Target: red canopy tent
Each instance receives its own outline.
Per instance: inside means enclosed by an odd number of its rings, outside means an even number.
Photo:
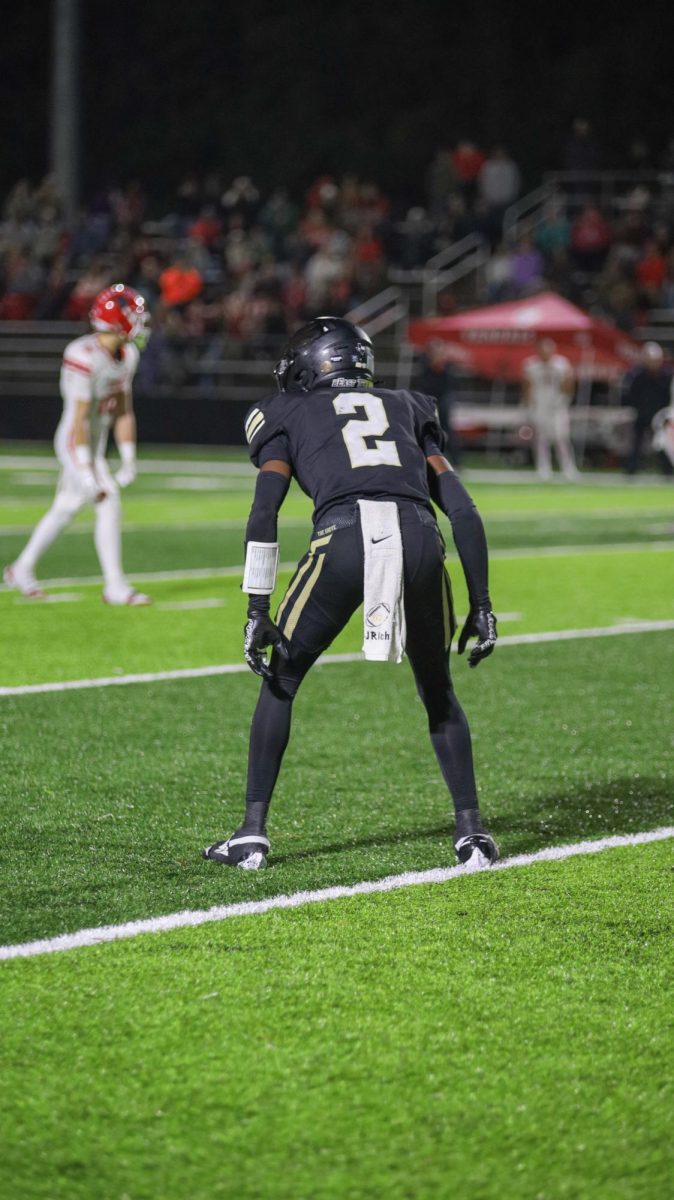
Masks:
[[[522,379],[522,363],[535,352],[537,337],[548,336],[556,343],[557,352],[567,357],[573,365],[579,379],[614,380],[635,364],[640,354],[640,346],[635,340],[606,322],[593,317],[553,292],[545,292],[526,299],[473,309],[455,316],[416,319],[409,324],[408,338],[413,346],[423,349],[433,339],[444,343],[448,359],[470,373],[488,378],[514,381]]]

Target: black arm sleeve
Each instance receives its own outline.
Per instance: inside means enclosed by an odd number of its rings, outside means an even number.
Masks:
[[[286,496],[291,480],[275,471],[259,471],[253,502],[246,529],[245,541],[272,542],[277,541],[277,520],[278,512]]]
[[[466,580],[471,606],[491,608],[488,586],[488,552],[485,532],[481,518],[470,496],[454,472],[450,470],[438,475],[429,468],[429,479],[432,497],[449,519],[451,524],[453,537]]]

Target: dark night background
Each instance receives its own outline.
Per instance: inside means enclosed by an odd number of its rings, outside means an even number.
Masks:
[[[423,172],[437,146],[468,136],[485,146],[504,141],[523,168],[526,183],[535,185],[542,170],[559,166],[560,150],[574,114],[590,118],[607,167],[625,166],[630,139],[644,137],[655,159],[674,132],[673,7],[670,0],[652,0],[618,17],[615,4],[601,2],[577,7],[487,0],[477,5],[419,2],[412,6],[318,0],[301,6],[282,0],[194,0],[174,7],[161,0],[109,5],[82,0],[82,76],[83,190],[85,197],[104,183],[139,176],[156,199],[167,198],[185,170],[219,169],[226,179],[244,171],[265,187],[282,181],[298,191],[319,172],[352,169],[411,199],[423,198]],[[42,0],[3,11],[0,192],[22,175],[37,180],[47,168],[51,4]]]

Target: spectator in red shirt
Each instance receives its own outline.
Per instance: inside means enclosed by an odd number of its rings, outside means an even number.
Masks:
[[[217,216],[213,204],[202,208],[196,221],[192,223],[188,230],[188,236],[199,240],[210,249],[216,243],[222,232],[222,226]]]
[[[452,155],[452,163],[458,179],[459,185],[467,203],[472,205],[476,194],[478,177],[486,161],[484,153],[470,140],[465,140],[458,143]]]
[[[367,296],[375,293],[379,287],[383,286],[386,266],[383,245],[370,226],[366,223],[358,230],[352,246],[352,256],[354,271],[354,283],[357,290]]]
[[[667,262],[657,242],[650,240],[644,247],[643,254],[637,262],[635,268],[635,276],[639,286],[640,298],[648,307],[657,306],[661,301],[663,288],[667,275]]]
[[[161,273],[159,280],[162,301],[166,307],[180,307],[186,305],[200,294],[204,286],[202,276],[196,268],[190,267],[184,256],[179,256],[174,262]]]
[[[587,205],[573,224],[571,232],[571,247],[573,255],[579,268],[590,273],[594,273],[600,270],[605,260],[612,238],[611,228],[597,207]]]
[[[307,191],[306,202],[307,209],[320,209],[332,216],[339,200],[339,190],[333,176],[325,174],[318,177]]]
[[[110,282],[110,269],[103,260],[93,260],[77,281],[69,297],[65,310],[64,315],[67,320],[82,321],[86,319],[94,299],[98,292]]]

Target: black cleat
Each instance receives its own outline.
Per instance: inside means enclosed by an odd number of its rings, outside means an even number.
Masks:
[[[236,831],[229,839],[215,843],[204,849],[202,853],[203,858],[229,866],[237,867],[247,870],[256,870],[264,868],[267,864],[267,857],[270,847],[269,839],[263,834],[246,833],[242,831]]]
[[[454,846],[459,864],[469,871],[478,871],[492,866],[498,859],[499,855],[497,846],[492,836],[484,831],[459,838],[455,841]]]

